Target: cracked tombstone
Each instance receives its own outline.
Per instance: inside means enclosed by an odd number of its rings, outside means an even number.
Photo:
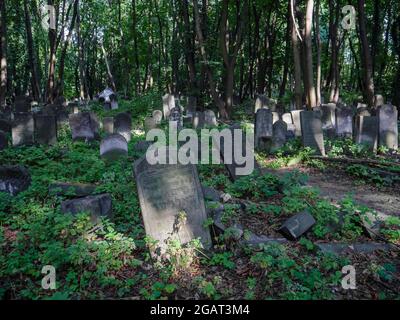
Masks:
[[[119,134],[113,134],[108,136],[101,141],[100,148],[100,155],[102,159],[112,162],[117,160],[128,155],[128,144],[125,138]]]
[[[293,110],[295,111],[291,111],[291,112],[293,123],[295,127],[295,137],[301,137],[302,135],[302,130],[300,118],[301,113],[305,111],[303,110]]]
[[[164,118],[165,120],[169,120],[171,110],[175,108],[175,99],[174,95],[168,94],[167,94],[162,97],[163,103],[163,110]]]
[[[286,220],[279,230],[279,232],[283,234],[287,239],[292,240],[296,240],[300,238],[304,234],[310,230],[315,224],[316,222],[313,216],[306,210],[306,211],[299,213],[292,217]]]
[[[273,116],[271,111],[267,109],[261,109],[257,111],[255,119],[255,147],[260,150],[268,151],[271,146],[272,139],[273,135]]]
[[[98,123],[96,118],[93,113],[85,112],[84,113],[72,114],[69,115],[69,124],[71,129],[72,137],[73,141],[82,140],[87,141],[91,141],[96,139],[98,135]]]
[[[12,196],[15,196],[21,192],[29,188],[31,183],[31,179],[30,175],[28,171],[25,167],[21,166],[0,166],[0,192],[4,192],[8,193]]]
[[[191,164],[187,165],[175,164],[160,164],[150,165],[146,157],[142,157],[134,163],[134,171],[137,183],[138,192],[146,234],[158,243],[155,246],[150,248],[152,252],[165,253],[169,240],[179,240],[181,244],[186,244],[195,239],[199,238],[205,248],[209,248],[211,244],[210,230],[203,225],[207,218],[202,189],[199,180],[196,166]],[[162,147],[158,149],[158,155],[165,154],[168,163],[169,147]]]
[[[279,120],[273,126],[273,134],[272,141],[271,152],[274,152],[278,150],[284,146],[287,140],[287,125],[285,121]]]
[[[62,213],[75,215],[81,213],[87,213],[90,215],[92,223],[99,223],[101,220],[101,218],[112,218],[112,197],[108,194],[99,194],[101,195],[90,196],[64,201],[61,204],[61,209]]]
[[[315,150],[317,155],[325,156],[325,152],[324,139],[321,120],[313,111],[305,111],[301,113],[302,140],[304,147],[309,147],[314,150]]]
[[[108,134],[113,134],[114,132],[114,118],[112,117],[106,117],[104,118],[103,119],[103,123],[102,121],[103,126],[103,130]]]
[[[155,120],[158,125],[161,124],[163,118],[163,114],[161,110],[154,110],[152,114],[152,116]]]
[[[355,122],[355,143],[362,144],[368,147],[371,151],[376,152],[378,144],[378,129],[379,123],[377,117],[369,116],[357,116]]]
[[[379,146],[383,146],[391,150],[398,150],[398,111],[396,107],[391,105],[383,105],[378,108],[379,130]]]
[[[217,119],[215,114],[214,111],[210,110],[205,110],[204,113],[204,124],[209,127],[214,127],[218,126]]]
[[[53,145],[57,143],[57,133],[56,120],[54,116],[48,115],[35,115],[34,119],[35,121],[35,142],[39,144],[48,145]]]
[[[117,133],[121,135],[125,138],[128,143],[131,141],[132,122],[130,113],[125,112],[124,113],[120,113],[115,116],[114,127],[114,133]]]
[[[14,113],[14,119],[12,123],[12,142],[13,146],[32,145],[34,142],[34,121],[32,113]]]
[[[338,137],[345,138],[352,138],[353,134],[353,111],[349,108],[343,107],[345,108],[337,108],[335,113],[336,119],[336,134]]]

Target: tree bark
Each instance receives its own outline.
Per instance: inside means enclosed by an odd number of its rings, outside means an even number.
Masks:
[[[316,4],[315,15],[315,25],[316,37],[317,59],[317,69],[316,90],[316,102],[317,106],[320,106],[322,101],[321,92],[321,80],[322,76],[321,59],[321,45],[320,24],[320,0],[317,0]]]
[[[296,23],[296,0],[289,0],[291,9],[291,25],[292,33],[291,31],[292,45],[293,54],[294,70],[295,94],[295,104],[297,109],[302,109],[302,85],[301,66],[300,43],[300,38],[299,40],[300,35]]]
[[[313,76],[314,75],[313,68],[312,43],[312,32],[313,18],[314,0],[308,0],[307,2],[305,22],[305,37],[304,41],[305,49],[305,70],[306,86],[305,90],[307,95],[307,106],[309,110],[310,110],[316,107],[316,95]]]
[[[0,97],[0,109],[5,107],[6,103],[7,83],[7,47],[6,40],[7,36],[6,19],[6,7],[5,0],[1,0],[0,3],[0,48]]]

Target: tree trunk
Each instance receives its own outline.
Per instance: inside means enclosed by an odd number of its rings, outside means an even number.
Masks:
[[[308,0],[307,3],[305,23],[305,37],[304,41],[305,49],[305,66],[306,76],[305,74],[306,82],[306,86],[305,90],[307,95],[307,106],[310,110],[316,107],[316,95],[313,76],[314,75],[313,70],[312,42],[312,32],[313,18],[314,0]]]
[[[103,55],[103,57],[105,61],[107,72],[108,79],[109,81],[109,85],[110,85],[112,90],[115,92],[117,91],[113,75],[111,71],[111,69],[110,65],[104,45],[102,41],[101,40],[100,44]]]
[[[297,110],[302,108],[302,89],[301,64],[300,47],[300,43],[299,34],[296,23],[296,0],[288,0],[291,4],[291,25],[292,33],[291,31],[292,45],[293,55],[295,83],[295,102]]]
[[[58,19],[56,19],[56,29],[49,28],[48,30],[48,34],[50,50],[49,58],[48,71],[48,77],[46,95],[47,93],[47,99],[46,99],[48,103],[52,103],[54,99],[55,81],[55,77],[56,55],[56,48],[57,36],[56,32],[57,28],[57,23]],[[48,0],[48,5],[53,5],[53,0]]]
[[[320,106],[322,101],[321,94],[321,80],[322,76],[321,61],[321,45],[320,24],[320,0],[317,0],[316,4],[315,15],[315,25],[316,37],[317,59],[317,77],[316,82],[317,80],[316,87],[316,102],[317,106]]]
[[[7,81],[7,57],[6,32],[7,34],[6,27],[6,8],[5,0],[1,0],[0,3],[0,16],[1,14],[0,21],[0,69],[1,67],[0,74],[0,109],[6,105]]]

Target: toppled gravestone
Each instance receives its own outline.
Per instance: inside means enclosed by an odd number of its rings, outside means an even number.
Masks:
[[[101,195],[89,196],[65,201],[61,203],[61,209],[62,213],[75,215],[81,213],[86,213],[90,214],[92,223],[99,223],[100,219],[105,217],[110,219],[112,216],[112,197],[108,194],[99,194]]]
[[[292,240],[296,240],[308,231],[314,226],[316,222],[313,216],[306,210],[305,211],[297,214],[285,221],[279,230],[280,233],[284,235],[287,239]]]
[[[316,243],[317,247],[324,253],[328,253],[338,255],[342,255],[348,253],[356,253],[369,254],[379,250],[386,251],[390,249],[390,244],[374,243],[356,243],[352,244],[344,243]]]
[[[83,197],[91,195],[95,192],[96,186],[91,184],[76,183],[60,182],[55,182],[50,184],[49,189],[49,193],[52,195],[60,196],[64,196]]]
[[[108,161],[114,161],[120,158],[128,155],[128,144],[125,138],[119,134],[113,134],[108,136],[101,141],[100,148],[100,157]]]
[[[31,182],[30,174],[26,168],[22,166],[0,166],[0,192],[6,192],[13,196],[15,196],[19,193],[26,190],[30,186]]]

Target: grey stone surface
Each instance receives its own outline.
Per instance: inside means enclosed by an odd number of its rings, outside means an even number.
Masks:
[[[34,121],[32,113],[14,113],[14,119],[12,125],[12,140],[13,146],[32,145],[34,141]]]
[[[100,156],[104,159],[108,161],[114,161],[120,158],[128,155],[128,144],[125,138],[119,134],[113,134],[108,136],[101,141],[100,148]]]
[[[391,105],[383,105],[378,108],[379,130],[379,145],[386,147],[391,150],[398,150],[398,111],[396,107]]]
[[[52,195],[70,197],[85,197],[91,195],[95,192],[96,186],[91,184],[76,183],[64,182],[54,182],[49,185],[49,193]]]
[[[302,135],[302,130],[301,126],[300,115],[304,110],[293,110],[295,111],[291,111],[292,118],[293,120],[293,124],[294,124],[296,129],[295,130],[295,136],[297,137],[301,137]]]
[[[273,117],[272,112],[268,109],[259,109],[256,114],[255,119],[255,148],[262,150],[269,150],[272,141],[273,131]]]
[[[278,112],[272,112],[273,120],[273,124],[274,124],[278,121],[280,120],[280,116]]]
[[[125,138],[128,143],[131,141],[131,137],[132,123],[131,116],[129,113],[125,112],[124,113],[120,113],[115,116],[114,125],[114,133],[117,133],[121,135]]]
[[[163,118],[163,114],[161,110],[154,110],[152,114],[152,117],[156,120],[154,121],[158,124],[161,124]]]
[[[35,121],[35,142],[39,144],[49,145],[53,145],[57,143],[57,133],[56,120],[54,116],[50,115],[35,115],[34,119]]]
[[[157,247],[160,249],[161,253],[165,252],[167,239],[178,239],[183,245],[199,237],[204,247],[209,248],[211,244],[211,237],[208,229],[204,228],[204,223],[207,218],[203,193],[199,180],[196,166],[192,165],[169,164],[163,165],[159,164],[155,165],[150,165],[144,157],[135,162],[134,169],[137,184],[138,192],[146,233],[150,237],[158,242]],[[164,149],[168,153],[168,147]]]
[[[203,112],[195,112],[192,121],[194,130],[195,129],[202,129],[204,126],[205,121],[205,117]]]
[[[193,113],[196,112],[197,108],[197,98],[193,96],[189,96],[188,98],[187,109],[187,111],[186,109],[188,115]]]
[[[8,147],[8,141],[7,134],[5,132],[1,131],[0,132],[0,151],[1,151]]]
[[[134,152],[145,153],[152,144],[152,142],[148,141],[138,141],[133,147]]]
[[[178,107],[176,107],[170,110],[170,114],[169,121],[174,122],[178,125],[177,126],[178,129],[182,127],[183,124],[182,115],[181,109]]]
[[[330,104],[325,104],[321,106],[322,114],[321,120],[322,122],[322,128],[325,130],[333,128],[336,126],[335,112],[336,110],[336,104],[332,103],[328,103]]]
[[[339,137],[349,138],[353,137],[353,111],[349,108],[337,108],[336,111],[336,135]]]
[[[74,141],[79,140],[90,141],[96,139],[98,129],[97,128],[98,124],[96,120],[91,113],[87,112],[82,112],[84,113],[72,114],[69,115],[69,122],[72,134],[72,138]]]
[[[162,97],[163,103],[163,108],[164,118],[165,120],[169,120],[170,113],[173,108],[175,108],[175,99],[174,95],[168,94],[167,94]]]
[[[221,196],[221,192],[213,188],[205,186],[202,186],[202,188],[205,200],[209,201],[213,201],[217,202],[219,201]]]
[[[317,246],[323,253],[329,253],[338,255],[342,255],[348,253],[357,253],[368,254],[380,250],[386,251],[390,249],[390,245],[386,244],[376,243],[355,243],[351,244],[343,243],[318,243]]]
[[[81,213],[86,213],[90,214],[92,222],[97,223],[99,222],[101,218],[112,218],[112,197],[108,194],[99,194],[101,195],[90,196],[64,201],[61,204],[61,209],[62,213],[75,215]]]
[[[106,117],[104,118],[103,119],[103,123],[102,121],[103,126],[103,130],[108,134],[113,134],[114,132],[114,118],[112,117]]]
[[[282,119],[285,123],[289,124],[293,124],[292,114],[290,113],[285,113],[282,115]]]
[[[204,113],[204,122],[206,126],[214,127],[218,125],[216,116],[214,112],[215,111],[209,110],[205,110]]]
[[[6,192],[13,196],[15,196],[21,192],[29,188],[31,182],[31,178],[29,172],[25,167],[21,166],[0,166],[0,192]]]
[[[314,226],[316,222],[314,218],[308,211],[305,211],[295,215],[284,222],[284,223],[279,230],[287,239],[292,240],[296,240],[308,231]]]
[[[153,129],[156,129],[158,127],[157,122],[153,117],[147,117],[145,120],[144,125],[145,131],[146,133]]]
[[[260,247],[264,245],[277,244],[283,244],[288,243],[288,240],[284,238],[276,238],[270,237],[263,235],[257,235],[253,233],[248,234],[244,236],[244,237],[241,242],[243,244],[249,246],[256,247]]]
[[[271,152],[274,152],[279,149],[283,147],[287,140],[287,126],[288,126],[285,121],[279,120],[273,126],[273,136],[272,141]]]
[[[258,95],[255,104],[255,108],[254,113],[255,113],[259,112],[257,111],[264,108],[268,108],[268,104],[269,102],[267,97],[263,95]]]
[[[385,100],[383,96],[378,94],[379,95],[375,95],[374,100],[374,104],[375,108],[377,108],[384,105],[385,104]]]
[[[355,122],[355,142],[359,144],[363,144],[369,147],[372,151],[376,152],[378,144],[378,127],[379,125],[377,117],[372,117],[357,116]]]
[[[325,150],[321,119],[312,111],[303,111],[301,114],[302,139],[304,147],[309,147],[315,150],[317,155],[325,156]]]

